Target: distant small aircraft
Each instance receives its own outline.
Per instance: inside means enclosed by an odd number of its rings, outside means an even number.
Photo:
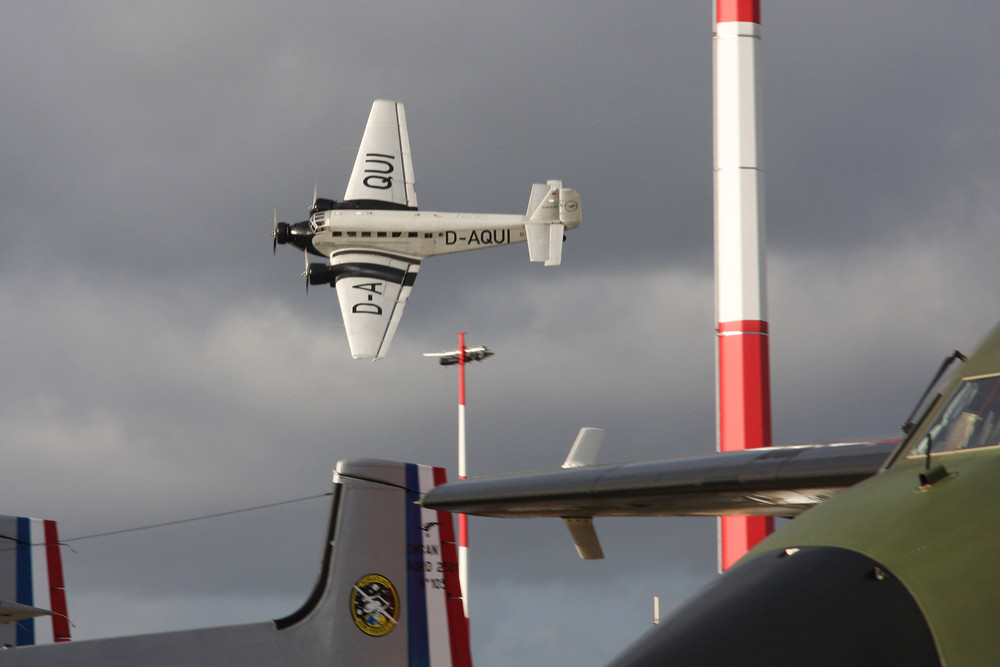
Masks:
[[[512,215],[427,212],[418,212],[410,150],[403,103],[377,99],[373,105],[343,202],[314,197],[309,219],[291,224],[274,219],[273,246],[291,244],[307,253],[304,275],[308,285],[329,284],[336,289],[353,358],[384,358],[396,329],[423,257],[528,242],[530,260],[550,266],[560,264],[564,230],[577,227],[582,219],[580,195],[557,180],[532,185],[526,215]],[[307,262],[309,253],[330,259],[328,264]]]
[[[464,349],[464,362],[481,361],[495,354],[484,345]],[[440,365],[445,366],[459,364],[461,352],[457,349],[452,351],[431,353],[422,353],[426,357],[438,357]]]

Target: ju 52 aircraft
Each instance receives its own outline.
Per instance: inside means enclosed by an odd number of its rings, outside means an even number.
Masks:
[[[564,230],[577,227],[583,219],[579,194],[556,180],[532,186],[526,215],[509,215],[427,212],[418,211],[409,141],[403,104],[385,100],[374,101],[343,202],[315,197],[307,220],[291,224],[274,220],[273,245],[291,244],[305,252],[329,259],[328,263],[306,263],[305,276],[308,285],[328,284],[336,288],[352,357],[377,359],[385,356],[424,257],[527,242],[531,261],[552,265],[560,264]]]
[[[934,395],[937,377],[914,412],[927,405],[920,420],[904,422],[905,439],[895,442],[779,447],[716,454],[699,458],[594,465],[601,431],[583,429],[562,469],[480,478],[438,486],[425,496],[423,506],[487,516],[564,518],[582,557],[602,557],[592,519],[597,516],[756,515],[795,517],[641,638],[612,663],[615,667],[665,665],[995,665],[1000,659],[1000,576],[1000,328],[998,324],[969,359],[957,353],[950,358],[965,361]]]

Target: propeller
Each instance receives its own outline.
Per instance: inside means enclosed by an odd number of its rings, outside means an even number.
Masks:
[[[292,241],[292,236],[291,225],[285,222],[279,222],[277,219],[276,209],[275,208],[274,216],[273,231],[272,229],[273,246],[272,250],[273,254],[276,254],[276,246],[280,244],[283,245]]]
[[[306,294],[308,295],[310,279],[309,281],[310,272],[308,252],[304,248],[303,250],[304,261],[305,267],[304,271],[302,275],[305,279],[306,290]]]
[[[312,203],[310,209],[311,212],[314,212],[316,208],[316,204],[318,197],[318,183],[314,183],[314,193]]]

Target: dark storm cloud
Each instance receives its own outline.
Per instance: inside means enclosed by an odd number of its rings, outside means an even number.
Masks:
[[[711,149],[711,5],[508,3],[489,8],[445,5],[66,2],[8,4],[1,30],[0,202],[5,238],[0,248],[0,374],[0,437],[7,453],[4,511],[56,518],[66,538],[326,492],[336,460],[356,455],[451,465],[455,456],[455,375],[419,354],[453,346],[457,329],[497,350],[497,357],[469,370],[469,467],[474,474],[558,465],[581,425],[607,429],[602,461],[703,453],[714,447]],[[998,86],[992,33],[1000,8],[985,2],[808,5],[778,0],[764,4],[763,61],[775,438],[782,443],[884,435],[902,420],[941,357],[957,346],[967,351],[1000,313],[996,295]],[[333,290],[304,291],[297,252],[269,253],[272,209],[285,221],[303,218],[316,182],[321,195],[341,197],[372,100],[380,96],[406,102],[420,204],[426,209],[519,213],[533,182],[557,177],[583,194],[584,224],[569,234],[561,268],[529,266],[524,246],[426,261],[388,358],[374,365],[350,360]],[[479,664],[602,662],[648,624],[653,593],[674,605],[712,575],[714,524],[702,520],[597,522],[609,560],[578,562],[560,522],[473,522],[473,643]],[[66,560],[77,637],[250,620],[285,614],[306,597],[320,552],[326,502],[314,500],[282,509],[77,544]]]

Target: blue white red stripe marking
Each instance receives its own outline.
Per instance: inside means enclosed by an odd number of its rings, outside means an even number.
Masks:
[[[471,667],[471,656],[468,638],[467,621],[464,614],[457,570],[457,554],[451,513],[425,509],[418,504],[422,495],[445,480],[445,470],[406,463],[406,525],[407,545],[421,545],[421,550],[408,549],[407,562],[407,609],[409,633],[409,666],[414,667]]]
[[[23,517],[17,517],[17,537],[16,560],[17,565],[16,588],[17,602],[24,605],[35,606],[32,570],[32,564],[30,519]],[[35,644],[34,619],[30,618],[17,623],[16,642],[19,646]]]
[[[16,517],[16,549],[15,600],[19,603],[51,611],[54,615],[31,618],[20,621],[16,624],[15,639],[18,646],[66,641],[70,640],[70,632],[59,542],[55,521]]]

